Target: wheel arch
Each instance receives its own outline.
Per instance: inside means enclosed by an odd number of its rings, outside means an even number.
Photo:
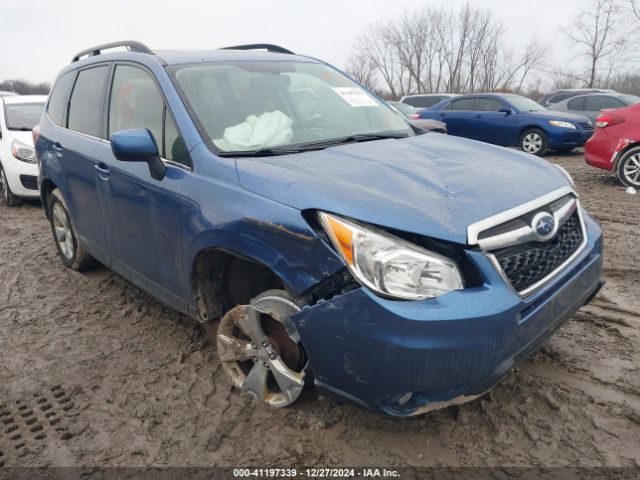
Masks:
[[[48,179],[44,179],[40,186],[40,195],[44,211],[45,211],[45,215],[49,218],[49,198],[51,194],[54,190],[58,188],[56,184],[52,180]]]
[[[626,153],[635,148],[640,147],[640,140],[634,140],[618,152],[616,154],[613,164],[613,172],[617,172],[621,160],[625,155]]]
[[[282,289],[290,292],[290,287],[278,272],[263,261],[224,247],[211,247],[201,250],[195,257],[191,266],[191,281],[192,293],[198,319],[202,321],[208,321],[218,319],[231,308],[240,304],[248,304],[252,298],[267,290],[274,289]]]

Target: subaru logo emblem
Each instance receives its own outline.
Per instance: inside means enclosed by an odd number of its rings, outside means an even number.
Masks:
[[[535,216],[532,222],[532,228],[540,240],[545,240],[551,237],[555,232],[556,227],[556,223],[554,217],[550,214],[546,212],[541,212]]]

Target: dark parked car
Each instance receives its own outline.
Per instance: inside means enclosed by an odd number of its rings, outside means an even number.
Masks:
[[[623,108],[635,104],[640,103],[640,97],[633,95],[614,93],[597,93],[577,96],[570,99],[561,101],[552,105],[549,110],[568,112],[587,116],[594,123],[602,110]]]
[[[594,89],[583,88],[579,89],[565,89],[557,90],[549,94],[545,95],[540,99],[539,103],[544,106],[548,108],[552,105],[559,102],[572,98],[576,96],[591,93],[616,93],[612,90],[600,89]]]
[[[412,106],[399,102],[389,101],[391,102],[386,102],[400,113],[406,116],[409,122],[413,125],[423,130],[447,134],[447,128],[445,123],[437,120],[427,119],[421,119],[417,110]]]
[[[126,42],[94,47],[79,53],[57,78],[39,127],[34,130],[43,204],[61,260],[67,266],[81,271],[97,260],[167,304],[202,323],[210,333],[224,371],[236,388],[276,408],[296,402],[306,385],[316,385],[357,404],[397,416],[413,415],[478,398],[533,352],[602,287],[602,234],[596,222],[583,210],[567,173],[552,164],[514,151],[445,135],[417,134],[401,116],[348,77],[324,62],[271,45],[240,46],[214,51],[153,51],[139,43]],[[104,53],[114,46],[127,46],[130,52]]]
[[[589,119],[583,116],[560,112],[552,112],[533,101],[519,95],[509,94],[470,94],[456,97],[442,102],[420,113],[420,117],[440,120],[446,123],[449,134],[481,141],[498,145],[518,147],[525,152],[540,156],[545,154],[549,149],[566,152],[583,145],[593,132],[593,126]]]

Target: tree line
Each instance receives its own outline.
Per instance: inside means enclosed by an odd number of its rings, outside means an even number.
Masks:
[[[34,83],[25,80],[17,79],[12,80],[7,80],[0,82],[0,91],[11,91],[20,95],[47,95],[50,90],[50,84],[46,82]]]
[[[640,94],[640,78],[630,53],[634,44],[632,32],[640,25],[640,0],[585,0],[571,24],[559,29],[559,36],[571,44],[576,57],[571,68],[551,64],[553,45],[534,36],[519,52],[511,47],[506,39],[506,27],[492,9],[465,3],[454,8],[426,6],[404,11],[396,18],[375,23],[366,28],[357,38],[347,62],[346,69],[349,74],[369,88],[388,98],[396,98],[413,93],[447,92],[458,93],[490,91],[504,91],[528,94],[535,97],[543,86],[552,90],[562,88],[609,88],[629,93]]]

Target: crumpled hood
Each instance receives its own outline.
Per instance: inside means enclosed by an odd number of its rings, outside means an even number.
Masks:
[[[298,209],[317,209],[335,213],[373,224],[464,244],[467,240],[468,225],[529,201],[567,185],[568,181],[560,170],[546,161],[517,151],[470,140],[433,133],[399,140],[393,139],[350,144],[313,152],[261,158],[239,158],[236,162],[241,185],[247,190]]]

